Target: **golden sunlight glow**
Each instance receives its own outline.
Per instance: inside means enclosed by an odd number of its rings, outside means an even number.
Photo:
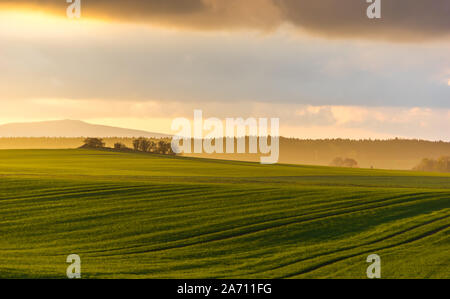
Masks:
[[[189,29],[181,27],[169,26],[155,22],[151,24],[145,23],[126,23],[118,22],[114,19],[98,18],[89,18],[83,17],[79,19],[71,19],[63,15],[57,15],[50,13],[33,11],[26,9],[19,9],[5,8],[0,5],[0,34],[5,37],[34,38],[43,38],[47,37],[57,39],[65,37],[74,38],[89,36],[98,38],[104,33],[124,34],[126,37],[131,32],[151,32],[159,34],[184,33],[193,33]],[[216,36],[218,33],[208,32],[203,32],[200,34],[207,35]]]
[[[68,32],[75,33],[85,31],[87,28],[92,29],[98,29],[107,23],[102,21],[85,18],[74,20],[61,16],[56,16],[52,14],[40,12],[34,12],[26,10],[8,10],[0,10],[0,32],[5,35],[27,37],[31,37],[51,35],[67,35]]]

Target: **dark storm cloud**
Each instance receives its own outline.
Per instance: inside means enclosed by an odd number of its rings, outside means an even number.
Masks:
[[[242,28],[273,29],[284,23],[293,24],[299,28],[313,33],[334,38],[348,37],[386,39],[397,41],[411,41],[447,37],[450,32],[450,0],[382,0],[382,19],[378,20],[367,19],[366,10],[370,4],[363,0],[126,0],[82,0],[83,17],[98,17],[127,22],[145,22],[203,30]],[[0,3],[5,3],[16,6],[22,5],[31,6],[35,9],[49,10],[57,14],[64,14],[67,4],[65,0],[0,0]]]
[[[381,10],[382,18],[378,20],[372,20],[367,18],[366,12],[369,5],[365,0],[320,0],[316,1],[302,0],[274,0],[281,9],[286,20],[304,29],[331,36],[339,36],[376,37],[401,40],[422,39],[446,36],[450,33],[450,0],[381,0],[382,6]]]

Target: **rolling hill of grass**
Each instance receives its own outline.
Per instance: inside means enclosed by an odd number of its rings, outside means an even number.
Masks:
[[[148,154],[79,150],[2,150],[0,156],[0,278],[65,278],[68,254],[78,254],[82,258],[82,278],[366,278],[367,256],[374,253],[381,257],[383,278],[450,278],[450,175],[411,172],[282,165],[262,165],[254,163],[161,156]]]
[[[359,167],[368,168],[402,170],[410,170],[417,166],[424,158],[437,159],[450,155],[450,142],[417,140],[396,139],[388,140],[366,140],[334,139],[308,140],[280,137],[280,153],[279,162],[284,164],[317,165],[329,166],[335,158],[350,158],[357,161]],[[71,138],[63,137],[59,138],[51,137],[14,137],[0,138],[0,150],[7,149],[73,149],[81,147],[84,143],[84,137],[75,137]],[[259,162],[261,155],[248,153],[238,154],[200,154],[190,153],[182,156],[254,162]],[[107,147],[113,147],[117,141],[132,149],[134,138],[126,137],[108,137],[103,139]],[[149,133],[143,136],[150,134],[159,136],[155,133]],[[159,137],[165,137],[160,133]]]

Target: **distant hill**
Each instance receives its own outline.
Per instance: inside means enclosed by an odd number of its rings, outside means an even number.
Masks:
[[[168,135],[144,131],[108,126],[91,124],[77,120],[59,120],[55,121],[34,122],[26,123],[14,123],[2,125],[0,127],[0,137],[67,137],[71,138],[78,137],[140,137],[155,138],[168,137]]]

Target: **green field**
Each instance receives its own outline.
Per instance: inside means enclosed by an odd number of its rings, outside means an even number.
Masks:
[[[450,175],[362,169],[343,169],[323,167],[279,165],[270,166],[251,163],[161,156],[149,154],[80,150],[2,150],[0,156],[0,278],[66,278],[66,256],[77,253],[82,258],[82,278],[366,278],[367,256],[374,253],[381,257],[383,278],[450,278]]]

